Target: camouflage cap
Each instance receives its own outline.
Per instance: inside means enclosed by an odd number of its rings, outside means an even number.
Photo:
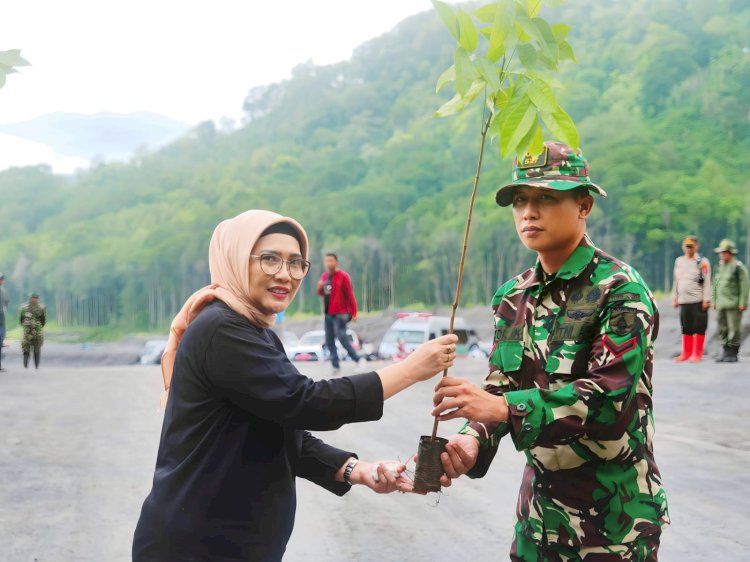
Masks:
[[[39,294],[35,292],[32,292],[29,297],[30,298],[39,298]]]
[[[722,239],[718,247],[713,250],[717,253],[724,252],[729,252],[736,255],[738,251],[733,241],[728,239]]]
[[[501,206],[507,206],[511,204],[516,187],[525,185],[562,191],[566,191],[581,187],[586,187],[590,190],[606,198],[606,192],[600,187],[590,181],[589,174],[589,165],[579,149],[575,151],[563,142],[544,142],[544,149],[541,154],[534,156],[528,153],[520,161],[516,158],[513,164],[513,182],[498,189],[496,196],[496,203]]]

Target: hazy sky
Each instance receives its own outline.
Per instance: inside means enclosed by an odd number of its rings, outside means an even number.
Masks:
[[[201,0],[132,0],[115,2],[106,0],[22,0],[4,3],[0,9],[0,50],[19,48],[33,66],[22,69],[22,75],[12,75],[0,93],[0,123],[9,123],[56,111],[91,113],[102,111],[128,112],[145,109],[191,123],[226,115],[238,118],[245,94],[251,87],[287,78],[292,67],[309,59],[320,65],[349,58],[354,47],[387,31],[406,16],[432,8],[429,0]]]

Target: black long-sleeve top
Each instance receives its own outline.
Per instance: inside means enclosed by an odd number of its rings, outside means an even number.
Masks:
[[[304,430],[333,430],[346,423],[375,420],[382,416],[383,389],[376,372],[318,382],[301,375],[286,357],[282,344],[272,331],[258,328],[217,300],[206,307],[188,327],[179,346],[158,451],[152,490],[146,499],[134,534],[133,553],[134,562],[193,561],[280,561],[293,528],[296,505],[295,478],[301,476],[341,496],[347,492],[350,486],[334,481],[335,474],[353,453],[331,447]]]

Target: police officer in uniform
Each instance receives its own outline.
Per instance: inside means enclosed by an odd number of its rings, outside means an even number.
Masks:
[[[502,438],[508,437],[527,459],[518,501],[511,561],[656,561],[661,530],[668,523],[667,502],[651,445],[654,433],[651,380],[654,342],[658,331],[658,313],[650,290],[635,269],[595,247],[586,233],[586,220],[595,204],[592,194],[607,195],[589,179],[589,166],[579,151],[557,142],[547,142],[543,153],[514,162],[513,182],[497,191],[497,204],[511,207],[519,237],[525,246],[538,253],[537,264],[500,287],[492,300],[496,328],[488,375],[480,388],[467,380],[446,376],[436,388],[434,413],[442,420],[465,417],[468,421],[457,435],[452,436],[442,459],[447,479],[465,474],[480,479],[488,470]]]

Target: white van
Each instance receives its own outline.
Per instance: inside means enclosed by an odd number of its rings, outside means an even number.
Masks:
[[[400,358],[416,349],[420,345],[429,340],[449,332],[450,320],[449,316],[436,316],[430,313],[412,312],[402,312],[397,314],[397,318],[385,334],[378,349],[378,355],[383,359]],[[473,330],[469,330],[464,319],[457,317],[454,323],[454,332],[460,339],[456,350],[459,355],[466,354],[469,350],[470,340]]]

